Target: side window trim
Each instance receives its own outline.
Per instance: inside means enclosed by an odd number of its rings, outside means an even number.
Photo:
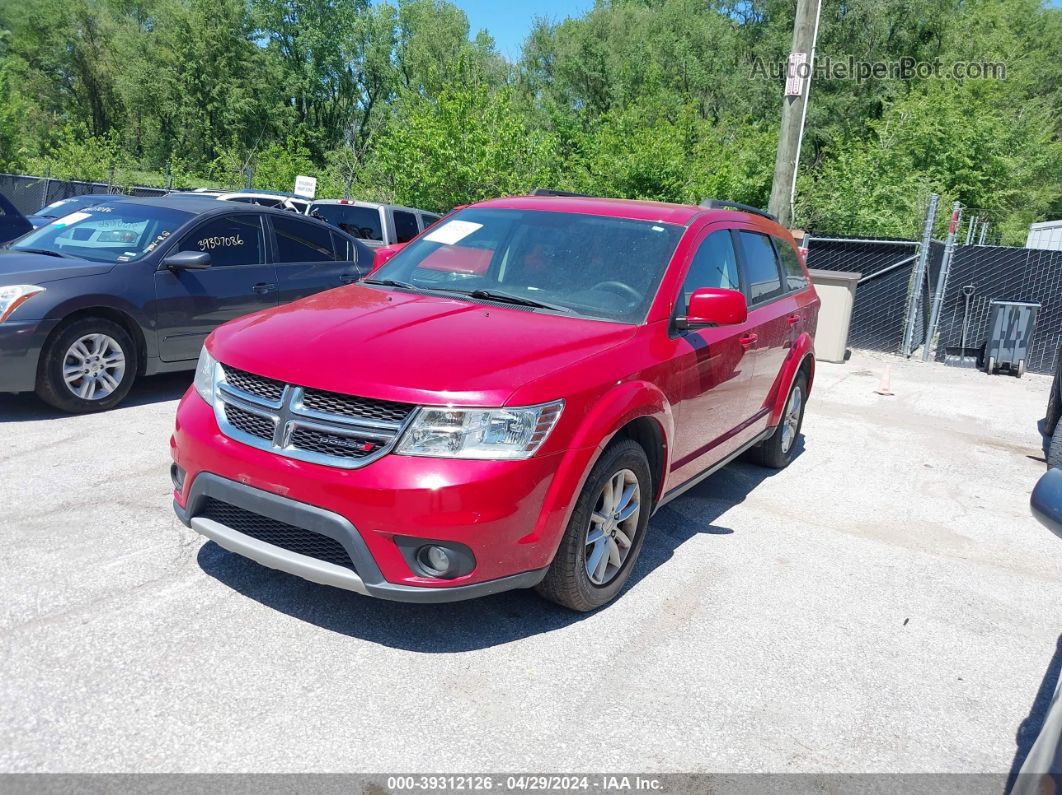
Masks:
[[[224,266],[226,268],[236,268],[267,264],[271,265],[274,261],[270,238],[272,230],[262,213],[248,212],[241,211],[229,214],[214,215],[206,219],[192,221],[183,234],[178,235],[179,229],[171,236],[172,240],[168,242],[168,248],[160,255],[160,260],[173,253],[183,244],[185,240],[209,224],[220,219],[256,219],[262,236],[262,245],[261,249],[262,261],[254,263],[246,263],[242,265]]]
[[[801,274],[807,282],[804,287],[789,287],[789,279],[781,255],[780,246],[787,245],[787,242],[771,234],[771,242],[775,249],[776,258],[782,272],[782,278],[783,290],[782,297],[800,292],[805,289],[810,283],[810,279],[805,270],[806,266],[801,260],[799,253],[794,248],[793,253],[800,268]]]

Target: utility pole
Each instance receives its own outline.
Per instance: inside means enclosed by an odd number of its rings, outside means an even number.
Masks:
[[[798,167],[815,54],[815,47],[821,4],[821,0],[797,0],[791,52],[789,61],[774,174],[768,210],[774,214],[782,225],[788,227],[792,225],[792,211],[795,192],[795,183]]]

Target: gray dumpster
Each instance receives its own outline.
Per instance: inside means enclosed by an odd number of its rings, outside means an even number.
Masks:
[[[821,302],[815,339],[815,355],[817,360],[841,363],[845,361],[850,326],[855,297],[856,287],[861,277],[861,273],[810,269],[809,273]]]
[[[1040,304],[1008,301],[992,301],[990,305],[989,336],[985,343],[984,360],[985,371],[989,374],[993,374],[1000,369],[1005,369],[1020,378],[1024,374],[1027,354],[1034,331]]]

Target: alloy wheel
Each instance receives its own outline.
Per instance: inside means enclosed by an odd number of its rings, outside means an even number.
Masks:
[[[100,400],[110,395],[122,382],[126,367],[125,354],[118,342],[107,334],[93,333],[82,336],[71,345],[64,356],[62,371],[64,382],[72,394],[86,400]]]
[[[585,562],[586,574],[594,585],[603,586],[612,581],[618,574],[632,549],[641,509],[640,486],[637,476],[629,469],[623,469],[609,477],[603,486],[591,516],[585,539]]]
[[[793,388],[783,421],[781,447],[783,453],[788,453],[796,439],[800,423],[802,404],[802,394],[801,389],[799,385]]]

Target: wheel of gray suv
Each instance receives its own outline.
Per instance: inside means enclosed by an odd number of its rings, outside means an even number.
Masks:
[[[641,550],[652,504],[651,479],[647,458],[641,446],[630,440],[620,440],[605,451],[591,472],[579,496],[562,540],[546,576],[536,589],[545,598],[576,611],[590,611],[611,601],[625,585]]]
[[[71,323],[52,336],[42,354],[39,366],[36,392],[41,399],[60,410],[72,413],[88,413],[113,408],[126,397],[135,379],[138,364],[136,347],[129,334],[118,324],[104,318],[84,318]]]
[[[786,467],[794,457],[801,428],[807,398],[807,375],[801,371],[794,380],[779,423],[773,434],[760,444],[749,451],[749,457],[753,462],[766,467],[778,469]]]

